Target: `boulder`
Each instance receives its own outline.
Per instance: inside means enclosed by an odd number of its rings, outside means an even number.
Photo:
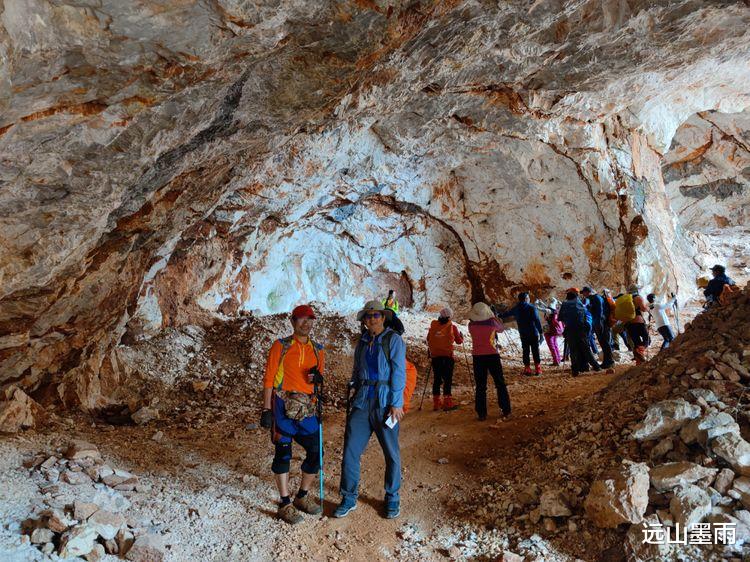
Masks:
[[[584,504],[586,514],[596,526],[606,528],[616,527],[624,523],[639,523],[642,519],[648,505],[649,477],[649,467],[643,463],[632,463],[626,462],[619,468],[611,472],[601,479],[594,482]]]
[[[83,502],[79,500],[75,500],[73,504],[73,513],[76,520],[83,521],[87,519],[98,510],[99,510],[99,506],[95,503]]]
[[[98,510],[88,519],[88,523],[94,527],[99,535],[105,540],[110,540],[114,539],[121,527],[125,525],[126,521],[124,516],[120,514],[111,512],[104,510]]]
[[[735,433],[739,434],[739,426],[731,415],[725,412],[717,412],[708,414],[690,421],[681,429],[680,434],[681,439],[687,444],[698,443],[705,447],[714,438],[726,433]]]
[[[652,486],[658,491],[665,492],[677,487],[702,481],[704,487],[708,486],[718,472],[718,469],[707,468],[691,462],[674,462],[665,464],[652,468],[650,472],[650,478]]]
[[[44,544],[52,541],[54,537],[55,533],[50,529],[40,527],[33,530],[30,539],[32,544]]]
[[[568,502],[562,491],[558,490],[544,492],[541,496],[539,508],[541,516],[548,517],[566,517],[572,515],[572,513],[568,505]]]
[[[89,553],[84,556],[87,562],[97,562],[105,556],[106,552],[105,548],[102,544],[96,543],[94,547]]]
[[[91,478],[85,473],[80,471],[65,470],[61,476],[62,480],[72,485],[76,485],[91,484],[92,482]]]
[[[674,519],[674,523],[679,523],[682,528],[689,530],[696,524],[702,521],[711,511],[712,506],[709,494],[704,490],[694,485],[687,485],[675,491],[674,495],[670,503],[670,511]]]
[[[159,418],[159,411],[155,408],[144,406],[132,414],[131,417],[134,422],[139,425],[144,425],[154,420]]]
[[[726,493],[731,497],[741,502],[744,507],[746,508],[750,507],[750,478],[744,477],[740,477],[733,480],[731,489]]]
[[[718,474],[713,484],[714,489],[716,489],[720,494],[725,495],[731,486],[733,481],[735,477],[735,473],[730,469],[724,467]]]
[[[648,409],[642,422],[637,425],[633,433],[633,438],[640,440],[648,440],[663,437],[678,430],[689,421],[698,417],[701,412],[700,407],[689,403],[682,399],[667,400],[651,405]]]
[[[3,392],[4,401],[0,401],[0,433],[16,433],[21,430],[36,427],[38,422],[42,420],[45,414],[42,406],[32,399],[18,387],[10,387]]]
[[[733,545],[729,546],[729,551],[734,551],[741,552],[742,548],[745,544],[750,544],[750,526],[745,522],[728,514],[722,513],[712,514],[711,514],[706,517],[706,521],[713,525],[720,524],[726,524],[735,528],[735,541]]]
[[[76,460],[89,458],[98,463],[104,462],[101,455],[96,445],[90,443],[82,440],[73,440],[68,446],[65,452],[65,457],[70,460]]]
[[[45,526],[57,533],[65,532],[66,530],[77,523],[77,521],[70,519],[61,509],[53,508],[41,512],[41,516]]]
[[[63,534],[61,538],[59,554],[61,558],[66,558],[76,556],[84,556],[90,552],[94,547],[98,535],[96,529],[85,523],[75,527]]]
[[[745,476],[750,476],[750,443],[746,442],[738,433],[726,433],[715,438],[711,443],[712,451],[718,456],[724,460],[738,473]]]
[[[166,551],[166,546],[162,537],[158,535],[151,534],[148,534],[137,537],[131,548],[127,551],[126,559],[135,562],[160,562],[164,558]]]
[[[138,477],[124,470],[114,469],[113,473],[102,477],[102,483],[119,490],[133,490],[138,481]]]

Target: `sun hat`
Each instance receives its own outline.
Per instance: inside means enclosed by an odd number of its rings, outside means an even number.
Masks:
[[[392,315],[392,310],[385,308],[381,301],[375,300],[371,300],[366,303],[363,307],[357,314],[357,320],[362,321],[365,315],[369,312],[381,312],[386,319],[391,319]]]
[[[471,310],[469,314],[469,319],[472,321],[482,321],[490,319],[495,316],[489,305],[483,302],[478,302],[473,305]]]

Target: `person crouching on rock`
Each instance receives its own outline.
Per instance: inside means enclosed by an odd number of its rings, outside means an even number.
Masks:
[[[368,301],[357,315],[357,320],[364,320],[367,330],[361,336],[354,353],[354,362],[350,386],[355,390],[346,422],[340,486],[341,502],[334,512],[334,517],[344,517],[356,508],[360,475],[360,461],[372,434],[375,433],[385,458],[385,503],[384,516],[389,519],[398,517],[400,513],[401,466],[399,440],[399,424],[404,414],[404,392],[406,384],[406,346],[400,335],[385,326],[386,317],[393,313],[379,301]]]
[[[321,508],[308,493],[320,466],[319,436],[320,424],[316,410],[319,397],[315,395],[315,390],[322,383],[325,355],[324,348],[309,337],[316,317],[313,310],[309,305],[299,305],[292,312],[290,319],[294,335],[274,341],[270,349],[264,378],[263,409],[261,417],[261,427],[270,428],[275,451],[272,468],[281,499],[277,513],[279,518],[290,524],[299,523],[303,519],[299,511],[314,515],[321,513]],[[293,503],[290,498],[289,487],[289,474],[293,440],[305,449],[306,457],[301,466],[302,476],[299,490]]]

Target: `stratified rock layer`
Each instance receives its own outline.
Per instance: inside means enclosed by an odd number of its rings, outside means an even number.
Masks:
[[[124,400],[120,390],[129,374],[114,345],[165,326],[195,323],[216,312],[279,312],[302,300],[324,301],[345,313],[386,286],[396,287],[405,303],[431,309],[450,301],[460,314],[473,299],[496,299],[522,287],[542,294],[575,282],[617,286],[637,280],[663,290],[684,287],[693,274],[692,246],[670,204],[661,171],[678,127],[696,113],[721,125],[717,112],[740,113],[750,104],[750,16],[743,2],[547,1],[489,5],[472,2],[217,2],[138,5],[107,0],[91,6],[78,2],[7,2],[0,20],[0,182],[0,383],[15,382],[27,389],[53,381],[65,400],[91,409]],[[669,177],[681,193],[695,184]],[[733,138],[741,140],[743,118],[736,118]],[[710,187],[718,202],[727,189]],[[744,195],[732,187],[732,206]]]

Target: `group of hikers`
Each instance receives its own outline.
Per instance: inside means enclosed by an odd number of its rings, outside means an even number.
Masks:
[[[487,377],[493,379],[503,420],[511,419],[511,403],[503,374],[498,337],[505,329],[503,319],[515,318],[522,346],[523,375],[541,375],[540,344],[546,340],[554,365],[560,365],[569,353],[573,375],[614,365],[612,349],[619,347],[618,337],[633,351],[636,364],[644,360],[649,340],[646,315],[651,313],[666,348],[674,338],[666,311],[677,304],[673,294],[666,302],[657,302],[654,293],[642,298],[638,285],[630,285],[628,291],[613,298],[606,288],[599,294],[588,287],[567,289],[564,302],[532,304],[528,292],[519,292],[517,304],[504,312],[483,302],[474,303],[469,313],[468,331],[471,337],[472,368],[475,386],[475,411],[479,421],[487,420]],[[341,499],[332,516],[339,518],[348,515],[357,505],[361,458],[374,432],[385,458],[385,498],[382,515],[390,520],[400,515],[401,466],[398,429],[416,385],[416,369],[406,358],[403,323],[398,318],[399,304],[392,289],[385,299],[368,301],[356,316],[361,325],[361,335],[354,351],[352,374],[348,385],[347,410],[339,490]],[[280,497],[278,517],[291,524],[299,523],[306,514],[321,514],[324,491],[322,464],[323,450],[321,400],[325,362],[325,348],[310,338],[316,314],[308,304],[293,309],[290,319],[293,334],[272,343],[265,371],[261,426],[271,430],[274,453],[272,468]],[[449,411],[458,408],[452,397],[455,345],[463,346],[464,336],[452,320],[453,312],[448,306],[442,308],[426,333],[433,380],[433,409]],[[300,486],[293,501],[288,484],[293,441],[305,449]],[[707,299],[718,301],[733,283],[720,265],[712,268],[713,278],[704,292]],[[312,499],[309,489],[320,472],[320,504]],[[594,354],[597,340],[602,349],[601,365]],[[564,337],[564,351],[561,355],[557,339]]]

